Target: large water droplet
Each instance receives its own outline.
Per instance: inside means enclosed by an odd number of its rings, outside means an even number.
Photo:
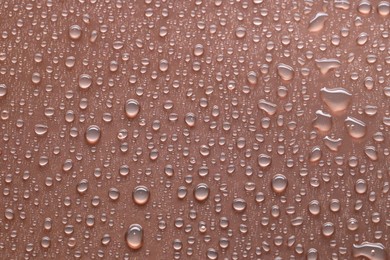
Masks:
[[[194,196],[197,201],[204,201],[208,198],[210,189],[209,189],[208,185],[204,183],[199,183],[194,190]]]
[[[321,110],[317,110],[315,114],[316,114],[316,117],[313,122],[313,126],[320,131],[326,132],[332,129],[332,116],[329,114]]]
[[[341,66],[341,62],[339,60],[331,58],[324,58],[320,59],[316,59],[316,64],[322,74],[325,75],[329,70],[333,69],[338,68]]]
[[[145,205],[148,201],[150,196],[150,192],[148,188],[145,186],[138,186],[134,188],[132,195],[133,201],[138,205]]]
[[[362,121],[350,116],[345,119],[345,125],[350,136],[354,138],[361,138],[365,136],[366,132],[366,124]]]
[[[79,82],[79,87],[82,89],[87,89],[91,86],[92,82],[92,77],[90,75],[86,74],[81,74],[79,78],[78,84]]]
[[[353,244],[353,249],[352,249],[354,258],[355,257],[365,257],[370,260],[387,260],[387,256],[384,245],[380,243],[363,242],[362,244]]]
[[[126,242],[129,248],[136,250],[141,248],[143,245],[143,229],[141,225],[137,224],[132,224],[128,229],[125,236]]]
[[[345,110],[348,106],[351,100],[352,96],[352,94],[345,89],[343,88],[335,88],[331,89],[326,87],[321,89],[321,97],[322,99],[329,108],[334,112],[339,112]]]
[[[82,31],[80,26],[78,25],[73,25],[69,27],[69,35],[71,39],[76,40],[80,38],[81,37],[81,33]]]
[[[318,12],[312,20],[310,20],[308,30],[311,32],[317,32],[323,29],[325,25],[325,22],[328,18],[328,14],[324,12]]]
[[[134,99],[130,99],[126,101],[125,106],[125,112],[128,118],[131,119],[135,118],[138,114],[140,110],[140,106],[138,101]]]
[[[285,191],[287,187],[288,183],[288,181],[286,177],[282,174],[277,174],[272,178],[271,185],[273,190],[277,193],[281,193]]]
[[[101,132],[100,127],[95,125],[92,125],[88,127],[85,133],[85,138],[88,144],[94,145],[95,144],[100,140]]]
[[[287,81],[291,80],[294,76],[294,69],[290,66],[286,64],[280,63],[277,67],[278,74],[283,80]]]

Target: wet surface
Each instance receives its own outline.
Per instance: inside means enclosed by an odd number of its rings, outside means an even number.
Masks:
[[[1,121],[0,170],[0,255],[8,259],[58,258],[65,259],[355,259],[383,260],[389,258],[390,194],[389,136],[390,120],[390,3],[386,1],[264,1],[260,0],[242,1],[11,1],[3,0],[0,4],[0,107]]]

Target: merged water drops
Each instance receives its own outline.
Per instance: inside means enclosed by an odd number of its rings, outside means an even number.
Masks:
[[[328,14],[324,12],[319,12],[310,20],[308,30],[311,32],[316,32],[320,31],[324,28],[326,20],[328,19]]]
[[[331,111],[335,112],[339,112],[345,110],[346,110],[350,103],[352,98],[352,94],[350,92],[343,88],[327,88],[325,87],[321,89],[321,98]]]

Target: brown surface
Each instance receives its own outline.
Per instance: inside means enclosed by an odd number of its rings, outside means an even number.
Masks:
[[[380,243],[390,249],[389,178],[389,104],[390,68],[389,17],[378,14],[378,1],[371,1],[372,9],[369,14],[359,13],[357,1],[350,1],[349,10],[336,9],[333,1],[297,1],[263,1],[241,1],[87,1],[4,1],[0,1],[0,84],[6,84],[7,94],[0,98],[1,120],[0,214],[0,253],[3,259],[77,258],[186,259],[206,259],[209,248],[217,249],[219,259],[273,259],[279,256],[284,259],[303,259],[313,247],[321,259],[352,259],[352,245],[366,241]],[[351,103],[345,111],[333,114],[319,96],[322,87],[341,87],[352,93]],[[144,244],[138,251],[130,250],[124,239],[127,228],[136,222],[144,229]],[[344,124],[346,116],[353,116],[367,124],[367,134],[360,140],[349,136]],[[312,122],[318,109],[332,114],[333,128],[327,133],[316,132]],[[140,207],[132,201],[132,191],[138,184],[150,188],[150,200]],[[308,32],[309,21],[321,10],[330,15],[320,32]],[[337,58],[342,65],[322,75],[314,60],[323,58]],[[288,178],[288,186],[282,194],[275,193],[271,187],[272,176],[281,173]],[[141,112],[133,119],[127,119],[123,104],[130,98],[138,100]],[[95,146],[86,143],[85,131],[92,124],[101,128],[101,138]],[[210,189],[209,197],[203,203],[195,200],[193,192],[198,183],[206,183]],[[295,69],[292,81],[283,81],[277,73],[278,63],[284,63]],[[325,147],[323,139],[326,135],[342,139],[342,145],[336,153]],[[276,104],[276,114],[269,115],[257,107],[261,98]],[[321,213],[315,217],[308,212],[308,203],[313,200],[320,201]],[[81,73],[92,76],[92,86],[82,90],[78,83]],[[244,212],[236,212],[232,206],[234,198],[242,198],[248,203]],[[258,164],[259,153],[271,156],[272,164],[263,170]],[[68,28],[78,24],[83,32],[78,40],[71,40]],[[317,146],[321,148],[322,156],[318,162],[309,162],[310,151]],[[323,235],[322,227],[327,221],[334,223],[335,231],[329,238]],[[358,179],[366,180],[367,191],[361,195],[356,192],[355,184]],[[365,146],[374,146],[378,154],[377,161],[365,156]],[[48,131],[42,137],[33,132],[36,124],[48,125]],[[84,179],[88,179],[88,190],[83,194],[77,193],[77,184]],[[196,117],[195,127],[189,127],[183,118],[191,111]],[[340,212],[332,212],[329,207],[331,199],[340,199]],[[113,202],[108,195],[110,187],[120,190],[120,198]],[[367,43],[358,46],[356,39],[363,31],[369,35]],[[364,113],[366,105],[377,106],[377,113],[371,117]],[[358,221],[357,231],[349,230],[346,223],[352,217]],[[180,201],[177,194],[179,186],[187,187],[188,195]],[[257,83],[251,85],[246,76],[251,70],[257,73]],[[373,90],[367,90],[363,80],[370,75],[374,81]],[[195,44],[204,45],[204,55],[194,56]],[[278,86],[285,86],[289,92],[285,98],[278,97]],[[174,167],[174,176],[168,177],[163,171],[168,163]],[[162,72],[158,66],[163,58],[169,62],[168,70]],[[131,172],[126,176],[120,176],[119,168],[127,164]],[[229,247],[221,249],[218,242],[223,236],[229,240]],[[245,37],[238,38],[235,31],[240,26],[246,28]],[[209,174],[202,178],[198,173],[201,166],[208,166]],[[119,141],[118,134],[122,128],[128,131],[128,138]],[[44,230],[44,218],[52,218],[52,229]],[[52,241],[48,248],[41,247],[41,239],[46,236]],[[65,66],[68,56],[75,56],[74,68]],[[85,223],[88,215],[95,216],[95,224],[90,227]],[[220,227],[220,217],[229,219],[229,228]],[[70,158],[74,166],[67,172],[62,166]],[[74,112],[74,122],[67,122],[66,115],[70,109]],[[257,192],[264,192],[264,202],[255,202]],[[178,239],[182,242],[182,248],[174,251],[173,242]],[[183,218],[183,228],[175,227],[176,218]],[[94,208],[91,200],[97,195],[101,203]],[[101,242],[106,233],[111,239],[107,246]],[[302,218],[302,225],[292,226],[292,220]],[[239,138],[245,138],[245,148],[237,146]],[[209,146],[209,155],[201,153],[203,145]],[[165,37],[159,35],[163,25],[168,29]],[[33,74],[40,73],[40,82],[34,83]],[[276,206],[280,209],[280,216],[271,216]],[[376,55],[374,64],[367,61],[368,55]],[[110,69],[110,62],[118,63],[117,71]],[[204,233],[198,228],[203,221],[207,225]],[[154,150],[158,150],[158,159],[151,159]],[[360,210],[354,208],[360,199],[363,203]],[[349,29],[348,36],[342,36],[343,27]],[[373,137],[381,131],[384,141]],[[93,31],[97,32],[96,41],[90,41]],[[88,106],[82,110],[83,99],[88,99]],[[128,144],[128,151],[121,151],[124,142]],[[161,128],[152,128],[157,119]],[[173,109],[166,109],[170,100],[173,104]],[[196,62],[200,63],[200,70],[195,72]],[[101,176],[93,174],[101,168]],[[71,224],[74,232],[67,232]]]

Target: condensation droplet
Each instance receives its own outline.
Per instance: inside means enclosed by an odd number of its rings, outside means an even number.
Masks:
[[[342,88],[335,88],[331,89],[326,87],[321,89],[321,97],[322,99],[329,108],[334,112],[338,112],[342,111],[346,109],[350,103],[352,96],[352,94],[346,90]]]
[[[312,20],[310,20],[308,30],[311,32],[316,32],[320,31],[324,28],[326,20],[328,19],[328,14],[323,12],[320,12],[316,14]]]
[[[288,183],[288,181],[286,177],[282,174],[277,174],[272,178],[271,185],[273,190],[277,193],[281,193],[285,191],[287,187]]]
[[[126,116],[130,119],[131,119],[135,118],[138,114],[140,110],[140,106],[138,101],[133,99],[130,99],[126,101],[125,106],[125,110]]]
[[[92,125],[88,127],[85,133],[85,138],[88,144],[94,145],[98,143],[100,139],[101,133],[100,127],[96,125]]]
[[[92,82],[92,77],[90,75],[86,74],[81,74],[79,78],[79,79],[78,83],[80,88],[83,89],[87,89],[91,86]]]
[[[277,68],[278,74],[283,80],[288,81],[292,80],[292,79],[294,76],[294,71],[292,67],[288,65],[281,63],[282,64],[278,64]]]
[[[194,190],[194,196],[197,201],[203,201],[207,200],[207,199],[209,195],[210,190],[207,184],[203,183],[199,183]]]
[[[69,31],[69,35],[71,39],[76,40],[80,38],[82,33],[82,30],[80,26],[78,25],[72,25],[71,27],[70,25]]]
[[[144,234],[143,233],[143,229],[141,225],[137,224],[134,224],[130,225],[126,233],[125,239],[128,246],[130,248],[134,250],[136,250],[140,249],[143,245],[143,238]]]
[[[138,186],[134,188],[132,195],[133,201],[138,205],[144,205],[149,201],[150,193],[149,189],[145,186]]]
[[[365,136],[366,132],[366,124],[362,121],[350,116],[345,119],[345,125],[350,136],[354,138],[361,138]]]

